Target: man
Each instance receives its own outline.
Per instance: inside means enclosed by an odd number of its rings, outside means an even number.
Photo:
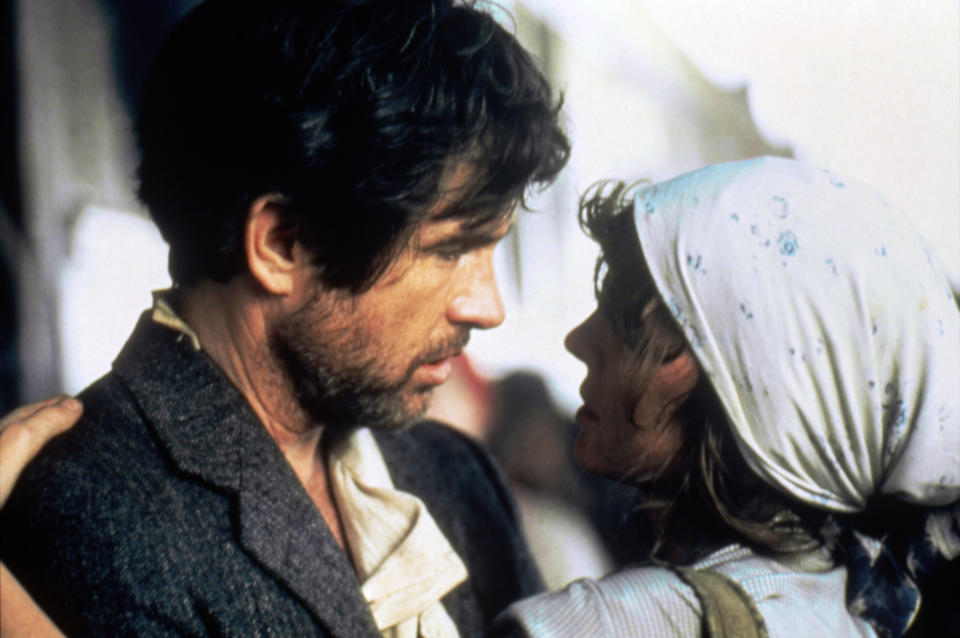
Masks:
[[[474,328],[494,328],[504,317],[492,270],[492,249],[510,227],[514,208],[530,185],[550,182],[570,152],[548,85],[516,40],[480,10],[443,1],[210,0],[173,30],[149,74],[139,116],[141,196],[169,245],[173,290],[159,293],[107,375],[83,393],[84,419],[49,445],[26,471],[3,511],[2,559],[66,635],[190,635],[477,636],[502,607],[540,587],[505,488],[482,451],[452,430],[417,422]]]

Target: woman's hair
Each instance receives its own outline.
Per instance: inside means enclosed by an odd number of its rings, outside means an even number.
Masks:
[[[657,560],[671,535],[689,536],[690,530],[701,530],[703,535],[694,540],[711,547],[718,542],[740,541],[762,552],[781,553],[800,551],[816,546],[820,541],[818,531],[825,516],[790,499],[762,481],[747,465],[737,448],[727,416],[705,374],[701,374],[692,392],[682,399],[675,413],[684,427],[684,443],[679,456],[664,469],[656,472],[631,472],[622,480],[638,484],[648,492],[642,508],[661,512],[664,523],[656,531],[651,557]],[[634,404],[662,364],[680,356],[688,347],[682,330],[663,301],[647,268],[634,226],[633,193],[637,185],[616,181],[604,181],[591,186],[580,200],[579,221],[585,233],[599,244],[601,252],[595,269],[594,282],[598,306],[619,337],[636,356],[625,362],[621,377],[635,380],[636,387],[623,395],[625,415],[633,415]]]

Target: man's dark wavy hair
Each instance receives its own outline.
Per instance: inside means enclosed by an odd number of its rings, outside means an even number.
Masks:
[[[176,283],[187,285],[208,277],[222,282],[244,271],[243,231],[249,206],[260,196],[273,195],[306,247],[312,251],[323,283],[357,292],[368,287],[385,268],[440,193],[442,181],[456,162],[468,161],[472,176],[450,214],[480,224],[507,214],[533,184],[548,185],[567,161],[570,146],[559,122],[560,103],[527,52],[491,15],[474,6],[443,0],[210,0],[190,13],[171,32],[148,74],[138,118],[140,195],[170,246],[170,273]]]

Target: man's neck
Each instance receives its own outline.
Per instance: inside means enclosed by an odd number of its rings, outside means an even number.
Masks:
[[[324,427],[313,422],[297,402],[292,387],[269,348],[268,342],[271,314],[277,310],[270,307],[271,300],[261,298],[241,276],[226,283],[206,281],[178,292],[174,304],[179,317],[196,333],[202,348],[221,369],[245,398],[264,427],[280,448],[303,486],[311,497],[340,546],[344,547],[342,528],[330,488],[321,443]]]
[[[269,327],[271,320],[270,300],[262,300],[240,276],[226,283],[206,281],[179,291],[173,302],[177,314],[196,334],[203,349],[244,396],[271,436],[282,449],[310,446],[315,441],[317,428],[298,404],[289,383],[284,376],[268,345]]]

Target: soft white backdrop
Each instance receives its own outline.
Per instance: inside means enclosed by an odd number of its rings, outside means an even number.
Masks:
[[[560,186],[562,197],[547,198],[546,207],[559,217],[560,230],[549,232],[545,221],[527,222],[539,230],[526,236],[524,246],[548,236],[550,245],[522,252],[525,288],[518,293],[511,278],[504,278],[509,320],[501,329],[475,338],[473,356],[495,373],[520,364],[544,373],[566,408],[575,406],[583,368],[561,349],[562,335],[592,308],[589,274],[595,250],[577,237],[571,205],[577,193],[600,177],[662,179],[714,161],[755,154],[757,133],[774,148],[873,185],[908,214],[935,248],[956,290],[960,290],[960,2],[953,0],[808,0],[800,2],[777,0],[597,0],[592,3],[528,0],[523,6],[555,32],[565,53],[550,55],[558,85],[565,90],[575,152]],[[737,97],[757,130],[743,125]],[[559,259],[544,258],[552,250]]]
[[[801,3],[778,0],[730,0],[694,3],[688,0],[644,0],[648,12],[710,79],[727,88],[749,83],[750,105],[760,131],[773,141],[792,145],[797,156],[871,183],[914,218],[916,224],[939,251],[956,290],[960,287],[960,39],[958,35],[960,3],[955,0],[807,0]]]
[[[497,254],[509,319],[501,329],[477,335],[468,350],[480,371],[493,376],[518,367],[541,371],[565,408],[575,406],[582,367],[561,348],[562,335],[593,308],[590,274],[596,251],[575,226],[575,200],[585,187],[603,177],[662,179],[716,161],[763,153],[789,153],[871,183],[911,215],[944,261],[955,289],[960,288],[960,6],[959,0],[719,0],[712,2],[689,0],[531,0],[507,5],[516,16],[517,34],[543,58],[558,86],[566,92],[566,111],[575,151],[559,183],[534,201],[540,212],[521,216],[517,231]],[[60,331],[64,387],[74,393],[105,372],[149,297],[149,289],[166,285],[164,249],[157,235],[123,193],[133,168],[122,155],[108,175],[120,174],[123,179],[103,178],[58,198],[83,212],[70,231],[70,249],[60,269]],[[118,116],[106,89],[93,84],[85,92],[101,96],[90,111],[79,114],[88,132],[95,123],[113,135],[128,135],[129,122]],[[100,39],[77,36],[78,45],[97,59]],[[125,145],[111,142],[89,152],[102,153]],[[30,187],[38,199],[45,190],[42,179]],[[52,127],[43,120],[34,126],[39,136]],[[44,91],[37,92],[36,104],[49,104]],[[60,175],[51,176],[59,184],[71,184]],[[42,20],[57,20],[57,11]]]

